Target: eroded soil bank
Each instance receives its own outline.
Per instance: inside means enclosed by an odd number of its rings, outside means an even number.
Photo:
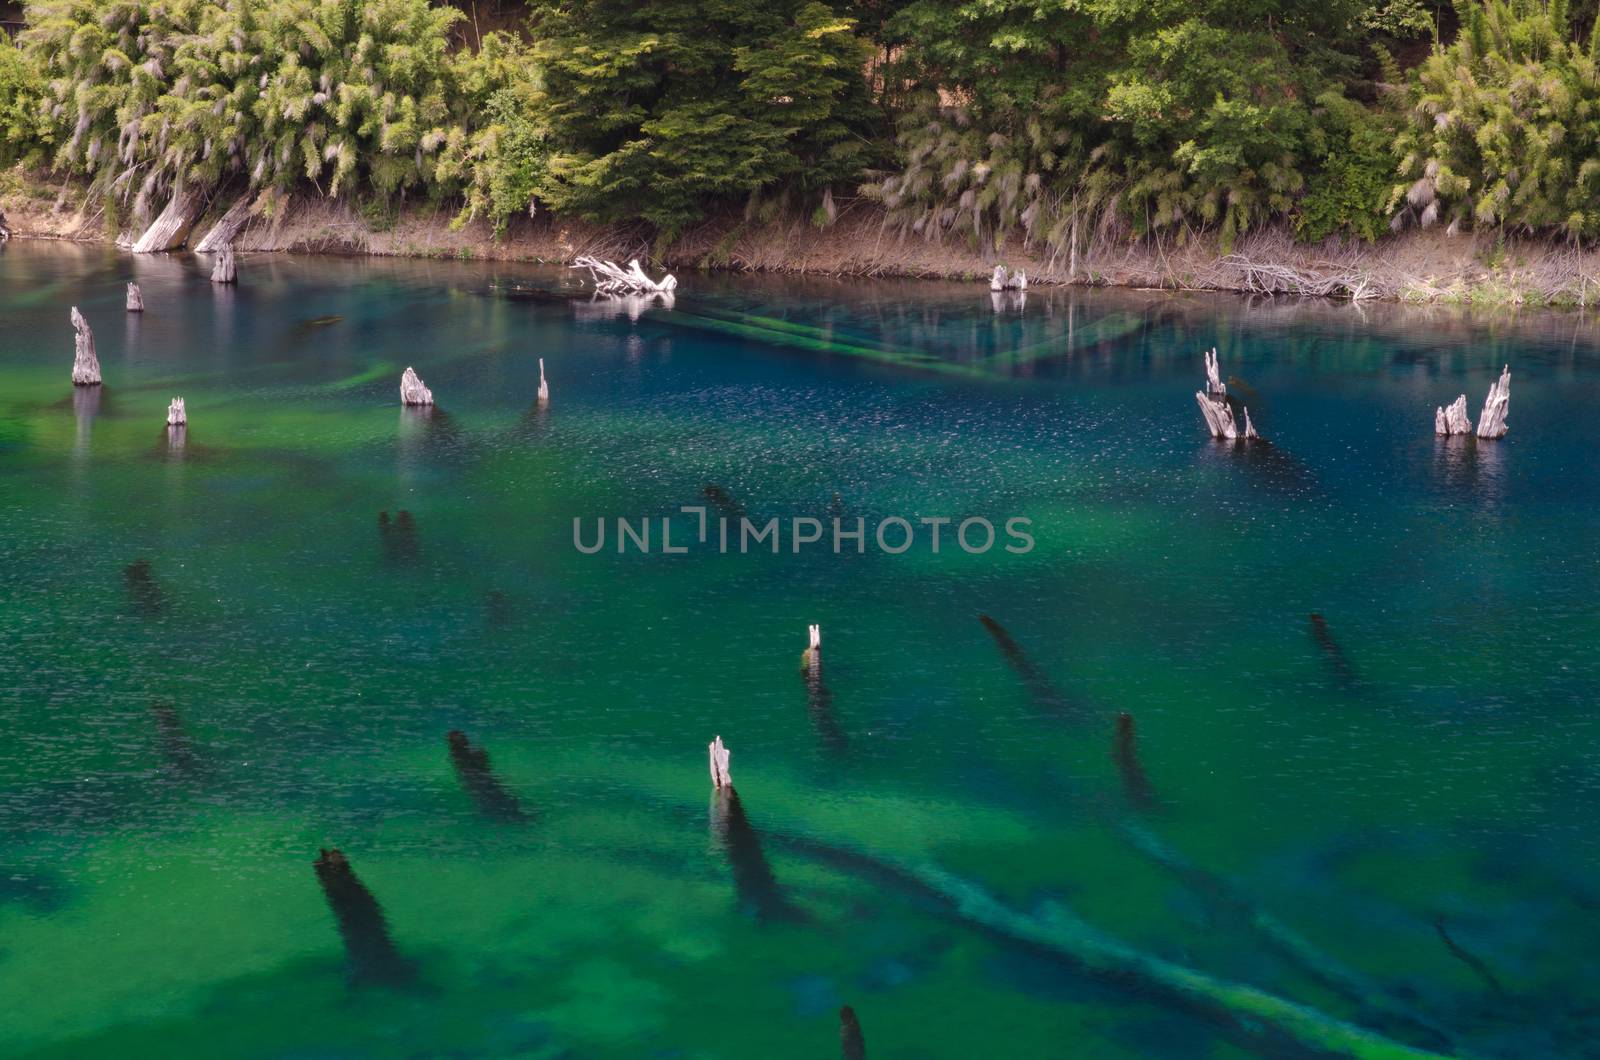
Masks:
[[[720,269],[831,275],[932,277],[984,281],[997,262],[1026,272],[1032,282],[1313,295],[1426,303],[1587,306],[1600,277],[1600,252],[1534,239],[1501,239],[1492,235],[1413,231],[1370,244],[1333,240],[1318,244],[1296,243],[1282,228],[1251,233],[1225,252],[1214,237],[1202,233],[1183,240],[1105,242],[1084,247],[1076,259],[1013,242],[987,254],[959,239],[935,243],[885,225],[880,209],[868,202],[846,203],[833,223],[823,228],[801,218],[752,223],[735,213],[706,220],[666,247],[653,247],[649,231],[633,226],[605,226],[551,217],[519,218],[500,236],[480,220],[456,226],[454,206],[408,205],[386,214],[316,197],[289,196],[251,217],[234,241],[238,250],[521,261],[566,262],[583,253],[621,261],[637,257],[677,270]],[[11,173],[0,184],[0,210],[15,237],[130,242],[131,232],[111,232],[105,211],[87,200],[81,187]],[[189,237],[193,246],[223,214],[231,201],[219,195]]]

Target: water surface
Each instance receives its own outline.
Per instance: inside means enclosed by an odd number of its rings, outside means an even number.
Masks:
[[[1035,923],[1065,923],[1226,984],[1247,984],[1419,1049],[1508,1058],[1595,1055],[1593,995],[1600,973],[1596,742],[1600,358],[1594,321],[1574,314],[1475,319],[1452,312],[1130,292],[1030,292],[1024,308],[973,285],[687,276],[672,310],[572,303],[573,275],[523,266],[285,257],[244,258],[237,288],[214,288],[195,258],[133,258],[103,249],[12,244],[0,257],[0,1055],[35,1057],[818,1057],[838,1055],[838,1006],[856,1009],[872,1057],[1231,1057],[1284,1051],[1215,1011],[1011,938],[897,873],[911,866],[946,872]],[[572,519],[668,517],[687,504],[765,519],[1031,518],[1032,552],[852,551],[578,553]],[[1193,396],[1212,345],[1270,447],[1222,448],[1205,437]],[[1466,391],[1473,416],[1503,362],[1512,364],[1511,434],[1497,445],[1433,438],[1432,409]],[[70,387],[72,304],[94,327],[106,383],[97,394]],[[704,744],[719,733],[732,749],[738,807],[711,796]],[[398,408],[398,377],[413,364],[440,401],[431,417]],[[809,622],[824,629],[823,684],[798,670]],[[183,395],[191,421],[180,450],[162,426],[168,399]],[[147,312],[123,313],[126,280],[142,283]],[[534,406],[541,356],[554,400]],[[360,893],[324,857],[340,849]]]

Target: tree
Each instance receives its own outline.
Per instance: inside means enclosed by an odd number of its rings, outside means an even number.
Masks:
[[[642,217],[669,239],[698,216],[712,199],[746,197],[786,188],[808,195],[857,176],[871,150],[863,134],[874,120],[862,72],[870,48],[854,34],[854,22],[818,0],[662,0],[648,4],[620,4],[604,0],[534,0],[531,24],[533,54],[543,76],[535,107],[549,152],[539,197],[553,208],[603,222]]]

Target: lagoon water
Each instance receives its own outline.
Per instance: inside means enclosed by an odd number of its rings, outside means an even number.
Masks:
[[[14,242],[0,254],[0,1051],[6,1057],[264,1057],[819,1058],[839,1055],[839,1006],[855,1007],[872,1058],[1289,1056],[1241,1007],[1244,984],[1423,1051],[1520,1058],[1597,1055],[1600,911],[1600,609],[1600,326],[1583,314],[1496,314],[1131,292],[1038,290],[997,313],[983,285],[685,276],[675,307],[630,314],[524,290],[577,294],[575,274],[535,266],[285,257],[242,258],[238,288],[214,288],[199,261]],[[784,551],[578,552],[571,521],[671,516],[686,505],[786,522]],[[1030,518],[1031,552],[932,550],[925,534],[905,554],[788,546],[788,519]],[[908,866],[948,874],[1027,919],[1207,977],[1233,1000],[1210,1005],[1011,935],[909,877]],[[1212,345],[1270,446],[1223,448],[1205,437],[1193,396]],[[1511,434],[1497,445],[1433,438],[1432,409],[1466,391],[1473,418],[1502,363],[1512,364]],[[93,325],[106,383],[98,395],[70,387],[72,304]],[[712,799],[704,746],[719,733],[731,749],[738,810]],[[398,377],[413,364],[440,402],[431,417],[398,407]],[[825,691],[798,669],[810,622],[823,629]],[[336,846],[360,880],[324,888],[312,862]],[[170,397],[184,396],[191,422],[180,451],[162,425]],[[147,312],[123,312],[126,280],[142,283]],[[1114,742],[1120,711],[1133,717],[1137,746]],[[533,407],[541,356],[554,400]]]

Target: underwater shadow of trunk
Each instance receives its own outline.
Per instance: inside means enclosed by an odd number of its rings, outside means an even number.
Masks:
[[[737,526],[740,520],[745,518],[747,514],[743,506],[732,497],[724,487],[714,482],[705,484],[701,492],[702,499],[721,515]]]
[[[491,630],[501,630],[513,624],[516,619],[516,610],[508,594],[502,590],[492,589],[484,593],[484,610],[486,627]]]
[[[1256,438],[1234,444],[1235,459],[1262,485],[1279,493],[1297,497],[1309,497],[1317,495],[1321,490],[1321,485],[1311,469],[1284,449],[1265,439]]]
[[[143,618],[154,618],[164,613],[166,606],[165,597],[154,578],[152,566],[148,560],[140,559],[124,567],[124,583],[130,609],[136,616]]]
[[[1112,756],[1121,777],[1125,797],[1131,808],[1141,813],[1153,813],[1160,808],[1152,786],[1138,758],[1135,723],[1132,715],[1124,711],[1117,714]]]
[[[801,920],[801,916],[785,899],[762,850],[759,837],[746,815],[736,791],[729,785],[713,791],[711,810],[711,828],[713,836],[723,848],[732,872],[739,905],[752,913],[758,922]]]
[[[461,785],[476,805],[480,814],[489,819],[502,822],[514,822],[527,820],[517,798],[505,789],[492,770],[488,753],[482,748],[473,748],[465,734],[458,730],[451,730],[446,737],[451,761]]]
[[[1058,717],[1076,716],[1082,713],[1082,705],[1069,701],[1031,660],[1005,628],[987,614],[979,614],[979,620],[996,644],[1006,661],[1024,684],[1035,705],[1047,712]]]
[[[1442,917],[1436,917],[1433,922],[1437,935],[1450,953],[1467,966],[1493,991],[1500,994],[1506,993],[1505,988],[1498,978],[1480,958],[1461,947],[1449,933]]]
[[[856,1013],[850,1005],[841,1006],[839,1014],[841,1025],[840,1032],[842,1060],[865,1060],[866,1056],[864,1037]]]
[[[833,708],[833,696],[822,675],[820,660],[814,659],[800,671],[807,690],[808,712],[818,737],[831,755],[841,757],[849,752],[849,738],[839,723]]]
[[[184,728],[182,719],[173,703],[165,700],[157,700],[149,706],[156,725],[158,743],[166,768],[181,779],[193,779],[202,772],[201,764],[194,754],[191,742]]]
[[[409,962],[398,953],[390,937],[387,924],[377,900],[356,875],[341,851],[334,848],[321,850],[314,868],[328,904],[336,919],[351,965],[353,980],[358,983],[394,985],[410,982],[414,977],[414,970]]]
[[[392,565],[402,566],[416,564],[420,553],[419,539],[413,515],[407,510],[399,510],[392,520],[388,510],[380,512],[378,522],[379,532],[386,562]]]
[[[1356,672],[1338,643],[1333,637],[1324,618],[1320,613],[1312,612],[1309,617],[1311,633],[1322,653],[1332,675],[1340,688],[1347,691],[1354,689],[1360,683]]]

